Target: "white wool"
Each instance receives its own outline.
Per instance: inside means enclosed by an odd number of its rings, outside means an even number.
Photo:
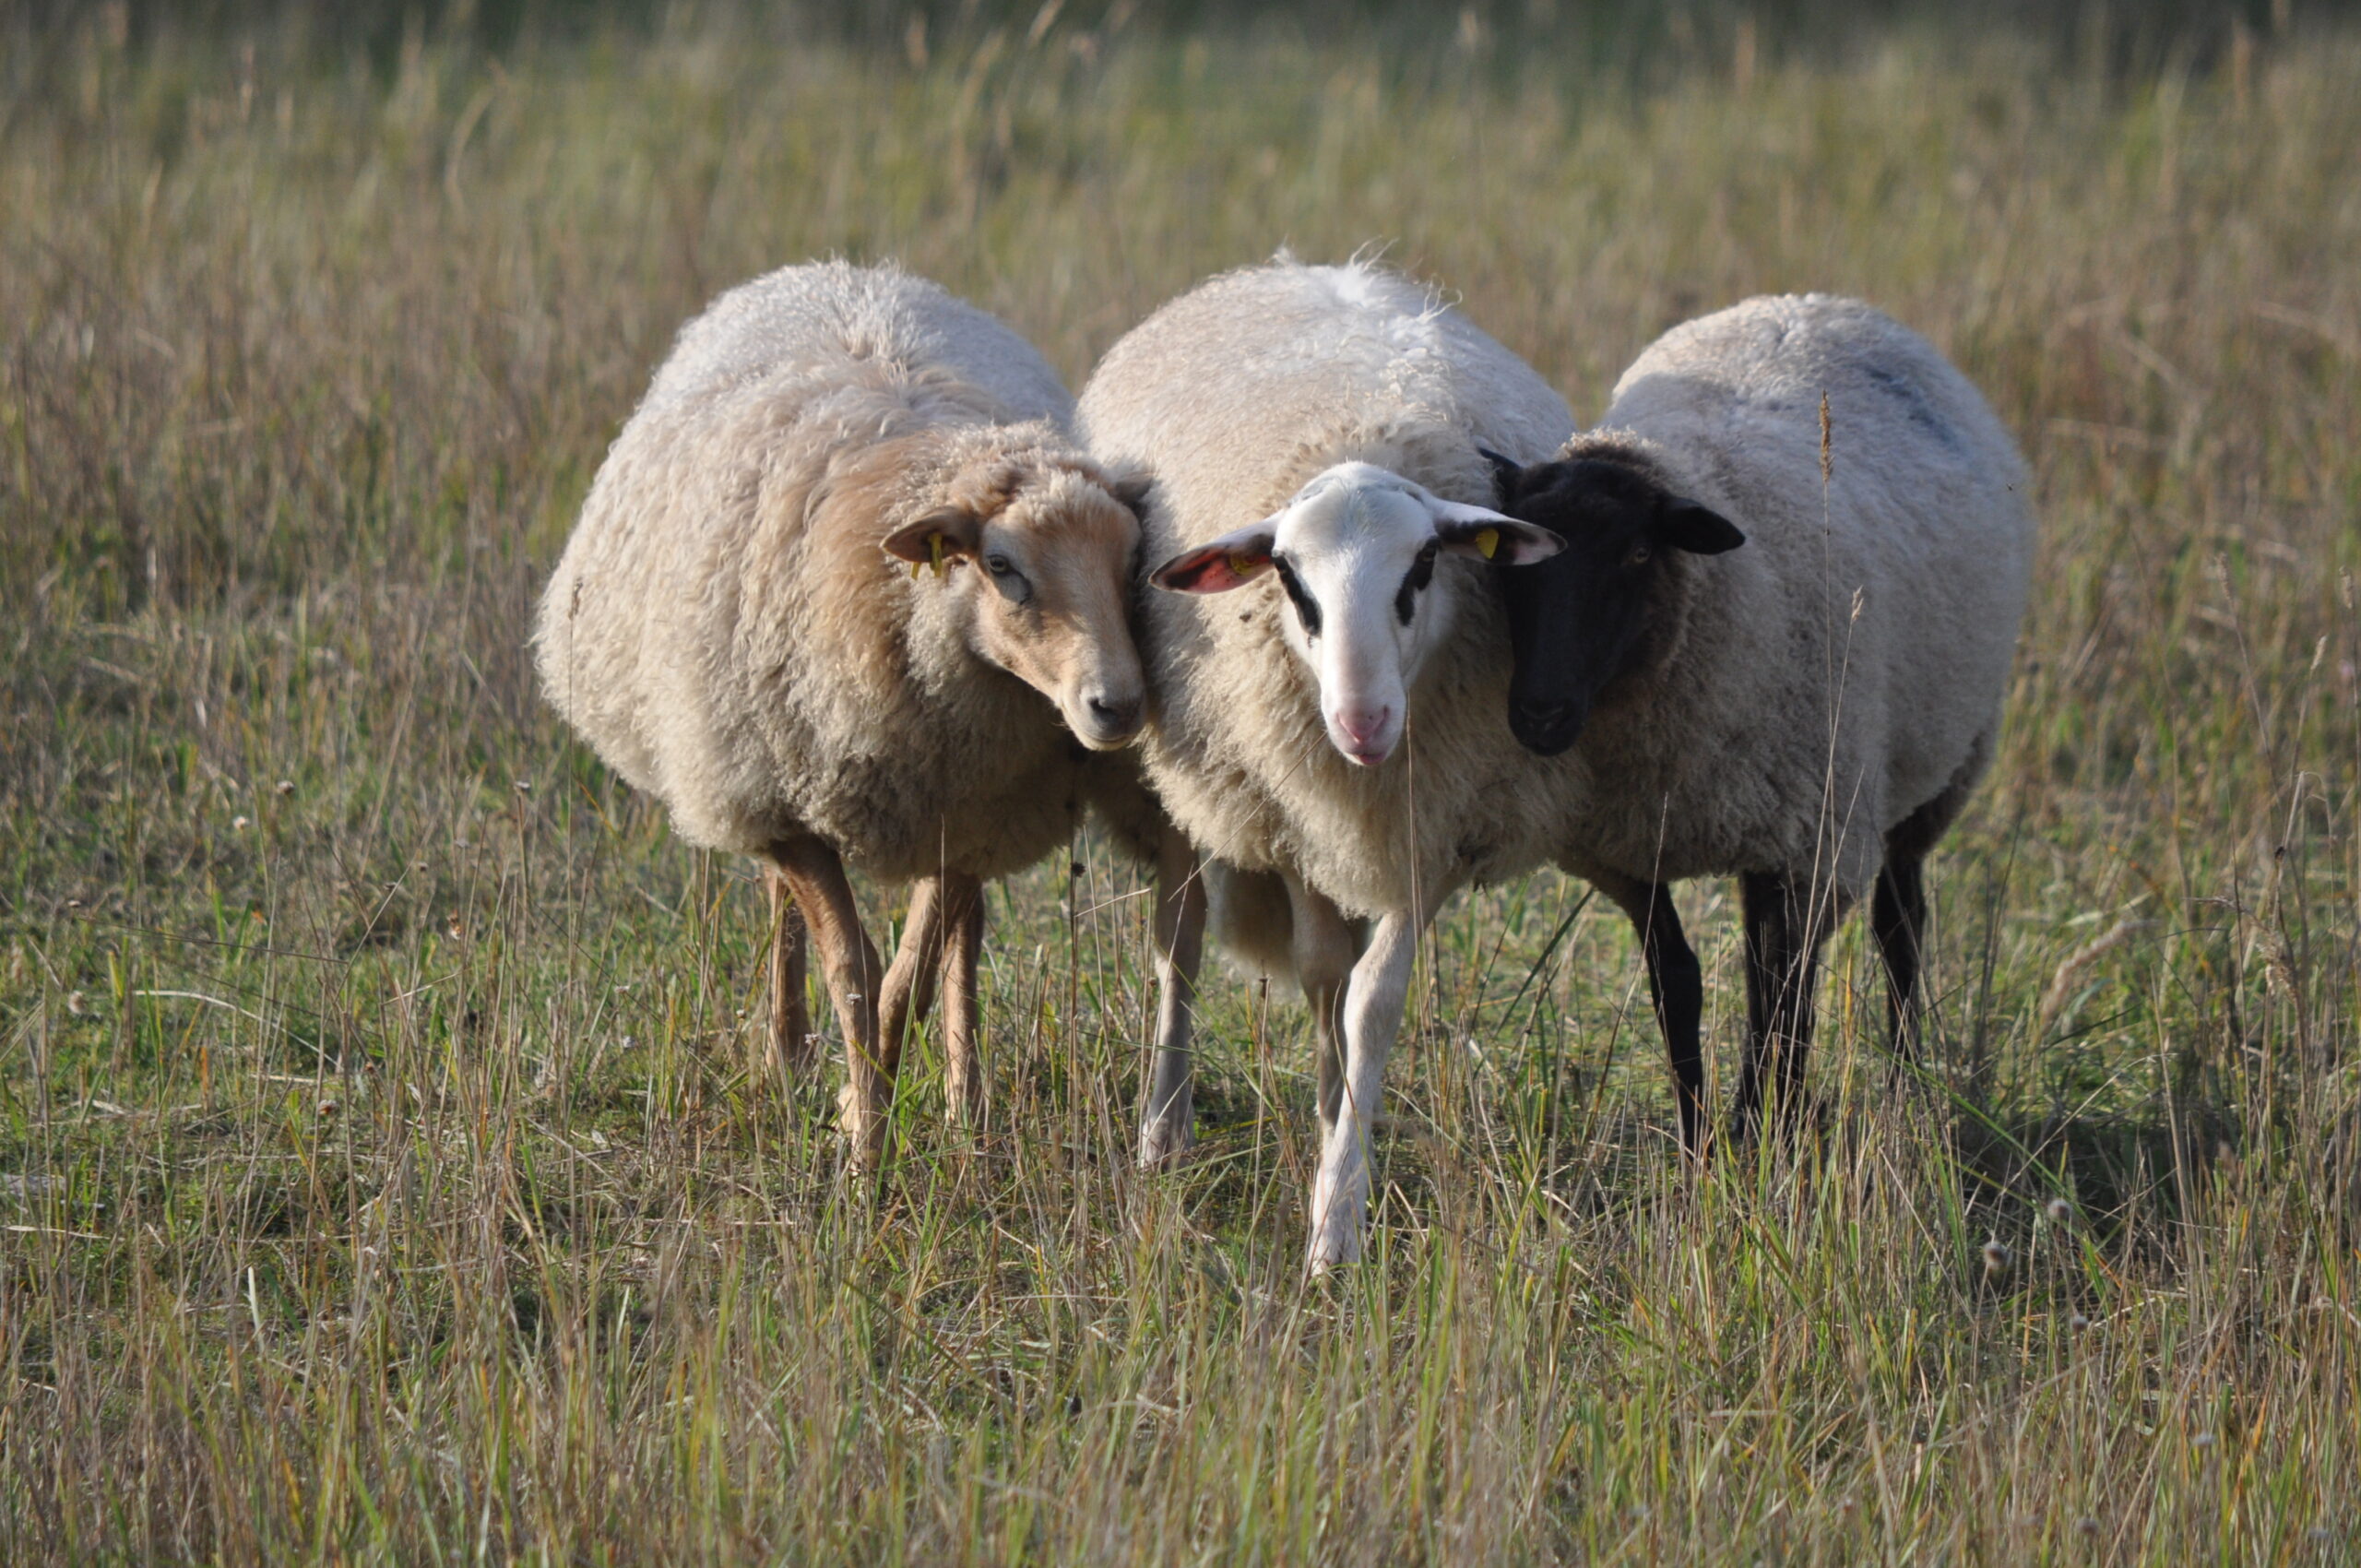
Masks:
[[[948,870],[991,877],[1027,864],[1069,837],[1091,779],[1129,772],[1114,758],[1087,771],[1051,700],[970,653],[932,581],[913,582],[872,538],[934,505],[950,473],[1006,452],[1056,469],[1055,483],[1088,481],[1056,465],[1089,469],[1062,433],[1072,407],[1054,373],[1025,340],[991,317],[896,267],[859,267],[839,262],[785,267],[728,291],[684,328],[639,409],[614,442],[542,600],[534,641],[544,695],[620,775],[666,802],[682,837],[705,846],[756,854],[804,832],[832,843],[850,864],[893,882]],[[853,468],[882,441],[915,436],[930,457],[873,486],[876,505],[849,538],[819,538],[808,524],[851,492]]]
[[[1077,427],[1097,457],[1154,476],[1142,557],[1148,564],[1274,514],[1313,477],[1340,462],[1371,462],[1453,502],[1489,506],[1495,486],[1481,446],[1529,462],[1555,448],[1573,426],[1564,401],[1520,361],[1420,286],[1374,266],[1310,267],[1282,262],[1219,276],[1164,306],[1109,350],[1078,402]],[[1155,709],[1141,751],[1152,783],[1175,820],[1205,852],[1250,870],[1291,869],[1351,914],[1410,908],[1413,885],[1512,875],[1554,850],[1562,810],[1552,767],[1523,756],[1505,729],[1507,652],[1503,620],[1474,562],[1448,556],[1438,564],[1434,590],[1455,602],[1456,625],[1418,671],[1403,743],[1382,766],[1359,768],[1330,744],[1313,673],[1288,646],[1284,596],[1273,575],[1226,595],[1147,594],[1140,626]]]

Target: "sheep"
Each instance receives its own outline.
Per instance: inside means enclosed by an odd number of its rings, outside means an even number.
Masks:
[[[1563,537],[1567,550],[1538,569],[1501,575],[1514,660],[1508,715],[1516,738],[1538,756],[1573,758],[1581,806],[1559,862],[1608,893],[1635,922],[1678,1087],[1684,1146],[1702,1153],[1701,973],[1666,885],[1691,876],[1738,874],[1745,925],[1750,1031],[1732,1126],[1749,1131],[1772,1093],[1787,1125],[1799,1114],[1819,945],[1847,908],[1873,888],[1872,932],[1889,978],[1888,1032],[1899,1063],[1909,1049],[1925,916],[1923,863],[1990,762],[2027,589],[2034,530],[2025,470],[2013,441],[1971,384],[1922,339],[1863,303],[1818,294],[1756,298],[1672,329],[1645,350],[1619,381],[1604,422],[1536,467],[1498,456],[1498,505]]]
[[[1077,402],[1077,430],[1101,461],[1150,474],[1144,559],[1160,561],[1139,624],[1154,694],[1141,758],[1167,813],[1198,849],[1267,890],[1276,875],[1289,897],[1288,958],[1315,1016],[1323,1143],[1311,1208],[1309,1259],[1315,1271],[1358,1256],[1368,1180],[1366,1141],[1403,1009],[1417,938],[1456,886],[1511,874],[1546,859],[1564,812],[1552,772],[1520,753],[1499,719],[1509,667],[1501,614],[1482,576],[1484,561],[1530,563],[1558,548],[1554,537],[1477,503],[1492,493],[1482,446],[1540,456],[1573,429],[1567,405],[1526,366],[1423,288],[1370,264],[1311,267],[1281,258],[1217,278],[1167,304],[1109,350]],[[1352,915],[1375,918],[1366,949],[1356,959]]]
[[[801,925],[815,938],[849,1061],[841,1117],[857,1165],[878,1158],[907,1019],[929,1007],[938,971],[946,992],[946,1072],[955,1114],[978,1108],[976,972],[984,884],[1065,844],[1092,800],[1139,819],[1136,764],[1108,754],[1131,742],[1143,718],[1145,683],[1128,620],[1140,487],[1087,458],[1066,434],[1071,399],[1041,356],[997,320],[896,267],[789,266],[727,291],[686,327],[604,461],[541,603],[534,647],[545,696],[619,775],[668,806],[675,830],[694,844],[759,858],[773,904],[771,1046],[781,1072],[807,1070]],[[884,975],[847,883],[847,864],[887,883],[916,882],[902,946]]]

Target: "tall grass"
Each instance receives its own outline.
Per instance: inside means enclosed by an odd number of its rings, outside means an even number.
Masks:
[[[1160,35],[1049,6],[1009,25],[801,35],[725,13],[520,32],[499,49],[415,25],[380,53],[298,25],[196,35],[111,7],[18,32],[0,78],[0,1559],[30,1561],[2348,1561],[2361,1551],[2361,1295],[2356,1286],[2356,556],[2361,554],[2361,32],[2261,24],[2142,74],[1969,26],[1883,31],[1828,57],[1748,42],[1711,9],[1685,53],[1625,72],[1510,44],[1477,14],[1422,48],[1260,31]],[[1617,368],[1675,319],[1766,289],[1857,291],[1927,332],[1987,391],[2035,463],[2044,554],[1999,766],[1936,866],[1935,1020],[1921,1067],[1892,1075],[1873,965],[1856,932],[1835,944],[1814,1076],[1825,1136],[1689,1172],[1672,1153],[1667,1076],[1622,923],[1554,874],[1462,899],[1435,933],[1393,1082],[1370,1264],[1321,1285],[1299,1270],[1313,1123],[1301,1010],[1228,980],[1206,999],[1199,1159],[1145,1178],[1124,1158],[1150,998],[1137,881],[1094,844],[993,894],[987,1000],[992,1114],[977,1137],[944,1129],[927,1051],[906,1086],[902,1159],[874,1185],[843,1174],[825,1083],[783,1089],[758,1077],[760,898],[742,867],[686,851],[539,707],[519,644],[534,594],[608,441],[679,321],[718,287],[788,258],[897,255],[1027,331],[1070,376],[1161,298],[1285,242],[1315,257],[1382,242],[1596,414]],[[1686,887],[1726,1093],[1743,1011],[1726,889]]]

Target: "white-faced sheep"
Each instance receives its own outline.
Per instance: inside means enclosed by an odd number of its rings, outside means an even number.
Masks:
[[[939,971],[947,992],[946,1059],[955,1112],[979,1093],[975,983],[983,884],[1066,843],[1093,788],[1125,789],[1130,759],[1094,768],[1074,742],[1104,751],[1131,742],[1144,711],[1142,673],[1127,617],[1138,534],[1134,492],[1075,449],[1065,432],[1069,398],[1038,353],[991,316],[897,269],[833,263],[787,267],[727,292],[687,327],[606,459],[541,604],[536,654],[546,696],[624,779],[665,802],[683,837],[764,860],[774,903],[772,1035],[783,1069],[805,1066],[800,914],[815,938],[849,1057],[844,1118],[857,1160],[878,1154],[906,1020],[927,1006]],[[887,975],[860,923],[846,864],[888,882],[918,881],[902,947]]]
[[[1508,737],[1500,717],[1510,663],[1501,616],[1483,563],[1538,559],[1557,540],[1489,509],[1493,478],[1478,446],[1540,457],[1572,429],[1567,406],[1530,369],[1422,288],[1372,266],[1306,267],[1285,260],[1217,278],[1163,307],[1109,350],[1079,400],[1077,426],[1100,458],[1151,474],[1145,558],[1163,561],[1141,621],[1155,696],[1142,757],[1167,811],[1204,852],[1248,872],[1278,873],[1292,894],[1291,957],[1320,1031],[1320,1110],[1325,1134],[1311,1206],[1311,1258],[1316,1267],[1358,1255],[1368,1179],[1366,1147],[1419,934],[1451,890],[1536,864],[1558,845],[1564,791]],[[1358,962],[1347,915],[1376,918]]]
[[[1581,809],[1560,863],[1609,893],[1639,927],[1691,1149],[1702,1148],[1701,972],[1665,885],[1707,873],[1740,875],[1750,1027],[1733,1120],[1749,1126],[1774,1086],[1786,1117],[1794,1115],[1811,1029],[1816,952],[1832,924],[1874,884],[1873,932],[1889,976],[1892,1041],[1908,1047],[1925,912],[1922,862],[1990,761],[2025,598],[2035,529],[2016,445],[1973,386],[1918,336],[1857,301],[1812,295],[1755,299],[1673,329],[1644,351],[1620,379],[1603,424],[1530,469],[1502,458],[1498,501],[1507,511],[1560,534],[1568,548],[1542,567],[1502,576],[1516,662],[1508,717],[1517,738],[1541,756],[1572,755]]]

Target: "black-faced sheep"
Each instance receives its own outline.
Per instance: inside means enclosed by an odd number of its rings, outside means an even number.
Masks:
[[[946,1055],[955,1111],[978,1094],[975,964],[982,921],[981,885],[1066,843],[1093,788],[1127,789],[1129,758],[1096,769],[1079,747],[1121,748],[1139,728],[1145,692],[1127,614],[1139,534],[1133,491],[1078,451],[1064,432],[1072,403],[1041,356],[992,317],[897,269],[833,263],[787,267],[727,292],[687,327],[606,459],[541,604],[536,651],[545,695],[620,775],[664,802],[683,837],[763,860],[774,898],[774,1040],[784,1068],[804,1066],[800,913],[816,942],[849,1057],[843,1118],[858,1161],[877,1157],[907,1018],[926,1005],[939,972],[947,993]],[[846,864],[887,882],[917,882],[903,946],[888,974],[861,928]]]
[[[1084,389],[1077,425],[1101,459],[1151,474],[1145,559],[1161,562],[1141,624],[1155,695],[1142,753],[1151,782],[1175,821],[1206,854],[1248,873],[1277,873],[1293,897],[1289,956],[1319,1029],[1323,1148],[1311,1206],[1310,1260],[1317,1268],[1358,1255],[1368,1182],[1367,1140],[1402,1014],[1416,942],[1444,898],[1463,883],[1513,873],[1547,858],[1561,839],[1564,790],[1511,742],[1499,719],[1510,664],[1501,615],[1483,579],[1484,562],[1536,559],[1558,542],[1489,508],[1493,479],[1478,445],[1537,457],[1561,442],[1573,423],[1563,401],[1523,363],[1422,288],[1371,266],[1307,267],[1286,260],[1215,279],[1163,307],[1113,347]],[[1376,919],[1367,948],[1357,956],[1348,915]]]
[[[1811,1029],[1817,950],[1844,909],[1874,886],[1872,930],[1890,979],[1890,1032],[1898,1050],[1909,1045],[1925,912],[1922,864],[1991,760],[2035,542],[2025,471],[2013,442],[1973,386],[1921,339],[1864,303],[1816,295],[1754,299],[1667,332],[1622,375],[1603,424],[1534,468],[1501,458],[1497,498],[1505,510],[1563,536],[1566,551],[1536,569],[1501,575],[1515,659],[1508,717],[1517,738],[1542,757],[1572,753],[1581,809],[1560,862],[1617,899],[1639,929],[1691,1149],[1702,1148],[1701,972],[1667,887],[1688,877],[1735,873],[1741,880],[1750,1028],[1733,1121],[1749,1126],[1774,1085],[1785,1115],[1795,1113]]]

